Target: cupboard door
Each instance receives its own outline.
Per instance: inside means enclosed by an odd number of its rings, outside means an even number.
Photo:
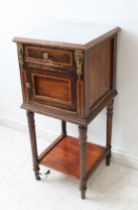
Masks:
[[[52,106],[73,111],[77,110],[76,109],[76,84],[74,76],[72,74],[68,75],[67,75],[60,73],[52,73],[47,71],[43,71],[39,70],[39,71],[32,70],[29,72],[30,84],[31,88],[30,93],[30,101],[38,102],[40,105],[40,103],[44,105]]]

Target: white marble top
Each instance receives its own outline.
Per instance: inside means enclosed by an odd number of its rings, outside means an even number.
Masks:
[[[26,33],[21,35],[20,37],[34,39],[50,41],[62,42],[76,44],[85,44],[106,33],[114,29],[115,27],[116,26],[104,25],[96,24],[92,23],[82,22],[55,22],[53,23],[47,24],[44,26],[43,24],[43,27],[35,27],[34,26],[35,30],[32,28]]]

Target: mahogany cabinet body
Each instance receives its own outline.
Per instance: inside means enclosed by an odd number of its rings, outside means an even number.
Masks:
[[[70,175],[80,178],[80,183],[81,197],[85,198],[86,183],[91,174],[94,170],[101,162],[105,157],[108,166],[110,162],[111,150],[112,109],[113,111],[113,98],[117,95],[116,86],[116,60],[117,34],[120,29],[116,28],[111,31],[85,44],[77,44],[54,42],[21,38],[14,38],[14,40],[17,44],[22,88],[23,98],[22,108],[27,110],[28,121],[32,150],[34,170],[37,179],[40,179],[39,170],[39,164],[43,164],[49,167]],[[38,155],[37,151],[37,147],[34,118],[34,113],[37,113],[55,118],[61,120],[62,124],[62,135],[54,141],[42,154]],[[105,148],[87,142],[87,126],[99,113],[99,112],[107,106],[107,135]],[[66,122],[76,123],[79,127],[79,138],[77,139],[67,136],[66,127]]]

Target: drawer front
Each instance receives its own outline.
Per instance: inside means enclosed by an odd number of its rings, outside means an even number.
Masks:
[[[68,76],[64,75],[65,74],[50,73],[46,71],[44,72],[40,70],[38,71],[34,70],[30,70],[29,73],[28,77],[29,97],[29,102],[35,102],[40,104],[45,105],[51,106],[68,110],[73,111],[77,110],[76,109],[76,85],[74,77],[72,75]]]
[[[69,68],[73,67],[73,55],[72,51],[67,50],[63,50],[44,47],[26,46],[25,49],[25,61],[28,62],[35,64],[42,65],[53,65],[63,67],[69,67]]]

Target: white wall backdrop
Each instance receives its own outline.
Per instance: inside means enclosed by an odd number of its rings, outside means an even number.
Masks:
[[[117,75],[117,87],[119,94],[116,98],[115,102],[114,111],[113,134],[113,150],[121,154],[128,160],[138,160],[138,0],[103,0],[72,0],[68,1],[62,0],[41,0],[37,1],[29,0],[11,0],[0,0],[0,122],[19,125],[26,125],[26,119],[25,112],[19,108],[22,102],[17,56],[15,44],[11,41],[14,36],[21,35],[25,32],[30,31],[32,27],[40,30],[40,28],[53,21],[61,20],[68,21],[85,21],[117,25],[121,27],[122,31],[119,36],[118,41],[118,52]],[[93,139],[97,142],[104,143],[105,131],[105,110],[89,126],[88,135],[89,139]],[[57,133],[60,125],[58,120],[54,120],[46,117],[38,116],[37,121],[38,128],[45,129],[46,132]],[[69,132],[74,135],[78,135],[77,126],[69,124]]]

